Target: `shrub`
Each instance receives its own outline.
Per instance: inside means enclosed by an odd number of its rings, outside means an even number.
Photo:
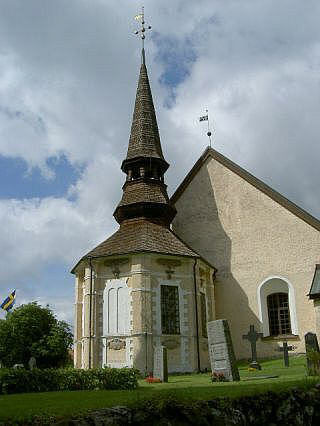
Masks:
[[[135,389],[138,385],[138,370],[131,368],[113,369],[115,368],[102,368],[86,370],[70,369],[33,369],[32,371],[23,369],[0,369],[0,370],[0,394],[39,392],[66,390],[96,390],[119,389]]]
[[[310,365],[308,369],[308,374],[311,375],[320,375],[320,354],[318,351],[309,348],[307,352],[307,357],[309,360]]]

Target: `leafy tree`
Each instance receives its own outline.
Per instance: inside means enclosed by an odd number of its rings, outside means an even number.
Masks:
[[[32,302],[21,306],[8,313],[5,320],[0,320],[0,359],[4,366],[11,367],[18,362],[27,365],[31,356],[35,357],[37,362],[37,367],[43,367],[43,368],[64,366],[68,363],[69,359],[68,349],[71,348],[73,337],[69,326],[66,322],[57,320],[49,307],[43,307],[37,304],[37,302]]]

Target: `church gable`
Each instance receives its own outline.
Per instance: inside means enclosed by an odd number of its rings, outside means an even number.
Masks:
[[[229,262],[241,269],[250,268],[259,258],[259,263],[267,263],[267,258],[272,259],[273,267],[295,270],[299,262],[311,264],[314,271],[314,253],[319,247],[319,235],[320,225],[319,221],[253,176],[212,149],[208,149],[196,164],[194,168],[171,198],[179,213],[173,223],[173,230],[195,250],[220,270],[228,267]],[[226,259],[227,246],[230,246],[230,259]]]
[[[213,159],[243,179],[275,201],[301,219],[319,231],[320,231],[320,221],[276,191],[235,163],[215,150],[208,147],[196,163],[176,190],[171,198],[171,202],[175,204],[202,167],[209,159]]]
[[[267,312],[269,295],[281,293],[287,296],[273,297],[278,302],[281,298],[290,304],[291,325],[287,327],[299,342],[298,350],[303,350],[302,338],[305,332],[315,329],[315,317],[312,303],[307,297],[314,273],[315,264],[319,262],[320,244],[319,221],[251,175],[212,149],[207,149],[171,199],[178,211],[173,223],[173,229],[189,246],[218,268],[215,284],[217,318],[229,319],[238,358],[246,355],[246,349],[241,337],[250,324],[254,324],[267,338],[273,329],[269,325]],[[265,346],[264,356],[274,356],[274,348]]]

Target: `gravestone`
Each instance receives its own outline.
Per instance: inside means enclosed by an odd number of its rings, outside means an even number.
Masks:
[[[24,365],[22,364],[18,364],[20,363],[16,364],[13,366],[13,369],[17,369],[24,368]]]
[[[36,359],[35,357],[31,357],[29,360],[28,365],[29,365],[29,369],[32,370],[37,367],[36,364]]]
[[[289,351],[293,351],[293,346],[288,346],[287,341],[284,341],[283,344],[283,346],[278,348],[277,351],[283,352],[284,360],[284,365],[285,367],[289,367]]]
[[[305,342],[307,361],[307,365],[308,373],[311,375],[320,374],[320,354],[319,347],[316,334],[309,332],[305,335]]]
[[[168,382],[168,376],[167,355],[167,348],[164,346],[159,345],[161,346],[156,346],[154,350],[154,362],[153,377],[158,378],[163,382]]]
[[[227,320],[223,319],[218,320],[207,322],[207,330],[209,351],[212,373],[223,374],[228,381],[236,381],[240,380],[239,372],[237,367],[229,328]]]
[[[250,342],[251,346],[251,354],[252,354],[251,358],[250,367],[256,369],[261,370],[261,367],[257,360],[256,342],[258,341],[260,337],[263,337],[263,333],[259,333],[255,331],[254,326],[255,325],[250,325],[250,329],[247,335],[243,335],[242,338],[247,340]]]

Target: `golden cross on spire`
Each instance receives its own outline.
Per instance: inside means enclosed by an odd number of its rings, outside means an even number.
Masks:
[[[135,20],[141,21],[141,28],[134,33],[137,35],[141,35],[142,44],[143,54],[143,58],[144,56],[144,43],[146,30],[150,30],[151,28],[151,26],[145,26],[144,9],[144,7],[142,7],[142,13],[135,16]]]

